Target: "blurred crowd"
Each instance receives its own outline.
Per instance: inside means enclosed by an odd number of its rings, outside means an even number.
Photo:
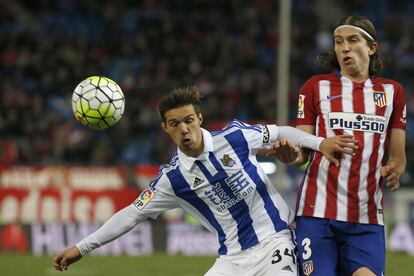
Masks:
[[[152,1],[90,1],[52,0],[28,1],[0,1],[0,164],[89,164],[100,165],[115,164],[132,165],[146,163],[168,162],[174,150],[159,127],[160,120],[156,111],[156,103],[160,96],[176,86],[198,84],[204,96],[203,111],[207,126],[212,129],[218,128],[233,118],[249,121],[274,121],[276,117],[276,70],[278,39],[278,1],[264,0],[186,1],[174,0]],[[316,55],[332,47],[331,26],[340,18],[349,14],[366,15],[376,26],[386,69],[383,75],[401,82],[406,88],[408,119],[408,142],[409,172],[414,172],[413,158],[414,146],[414,97],[412,93],[414,81],[414,2],[399,0],[331,1],[325,0],[292,0],[290,86],[290,120],[294,121],[298,89],[309,76],[320,71],[314,62]],[[73,119],[71,107],[72,91],[80,81],[91,75],[109,76],[120,84],[126,97],[126,112],[124,118],[115,126],[105,131],[93,131],[86,129]]]

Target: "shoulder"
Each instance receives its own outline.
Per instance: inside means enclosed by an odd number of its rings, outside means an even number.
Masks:
[[[239,120],[235,119],[222,129],[223,130],[217,131],[211,132],[211,133],[213,137],[217,137],[221,135],[226,135],[232,132],[239,130],[248,130],[255,131],[261,133],[262,133],[262,126],[257,124],[253,125],[250,125]]]
[[[167,174],[171,172],[176,170],[178,167],[178,155],[176,154],[171,160],[168,164],[164,164],[160,165],[157,175],[154,180],[150,182],[149,186],[152,190],[156,190],[158,188],[162,185],[165,185],[166,181]]]
[[[316,83],[322,80],[328,80],[330,81],[339,79],[336,73],[334,72],[330,73],[324,74],[317,74],[310,77],[305,83]]]
[[[388,85],[392,85],[394,86],[396,91],[401,91],[403,90],[403,86],[400,82],[390,79],[378,76],[375,76],[373,79],[374,84]]]
[[[316,86],[321,81],[334,81],[339,79],[336,73],[334,72],[330,73],[324,74],[317,74],[312,76],[308,79],[306,81],[302,87],[301,89],[308,89]]]

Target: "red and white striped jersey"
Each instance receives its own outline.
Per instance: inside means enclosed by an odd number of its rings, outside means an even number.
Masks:
[[[383,224],[383,211],[382,207],[383,189],[383,180],[380,176],[380,168],[383,161],[389,132],[394,128],[405,129],[406,121],[405,101],[403,87],[398,82],[374,76],[363,83],[356,83],[336,72],[330,74],[316,75],[309,79],[300,90],[297,120],[297,125],[310,125],[315,126],[315,135],[322,137],[329,137],[342,134],[351,134],[358,142],[358,148],[353,156],[343,154],[336,156],[340,161],[340,166],[336,167],[331,163],[319,152],[314,153],[298,194],[297,215],[334,219],[341,221],[360,223]]]

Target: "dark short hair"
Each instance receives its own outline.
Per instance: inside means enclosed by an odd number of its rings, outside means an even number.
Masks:
[[[360,34],[366,39],[369,46],[370,46],[377,41],[377,36],[375,28],[371,21],[366,18],[362,16],[348,16],[339,20],[335,26],[334,25],[333,32],[338,26],[345,25],[352,25],[361,28],[371,35],[374,40],[370,38],[363,33]],[[328,52],[326,52],[319,54],[316,60],[316,63],[327,69],[332,70],[340,69],[339,63],[336,56],[335,52],[333,49]],[[377,51],[377,52],[370,56],[369,71],[369,75],[378,75],[383,69],[383,63]]]
[[[188,86],[176,88],[172,90],[166,95],[162,97],[159,101],[157,106],[160,117],[165,123],[165,113],[169,110],[187,105],[193,105],[195,111],[198,115],[200,112],[200,104],[201,96],[199,88],[196,86]]]

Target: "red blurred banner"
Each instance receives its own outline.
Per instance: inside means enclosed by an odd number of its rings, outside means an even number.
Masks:
[[[156,175],[158,167],[154,166],[135,167],[130,171],[123,167],[68,167],[56,166],[40,167],[20,166],[18,167],[0,167],[0,223],[65,222],[104,222],[116,212],[134,201],[141,191]],[[128,185],[128,175],[130,175],[132,185]]]
[[[121,189],[126,186],[127,180],[127,169],[122,167],[104,167],[92,166],[84,167],[72,166],[68,167],[60,166],[47,166],[43,167],[23,166],[12,166],[10,167],[0,167],[0,187],[5,188],[24,188],[31,189],[38,188],[54,187],[59,188],[66,187],[74,189],[100,190],[105,189]]]

